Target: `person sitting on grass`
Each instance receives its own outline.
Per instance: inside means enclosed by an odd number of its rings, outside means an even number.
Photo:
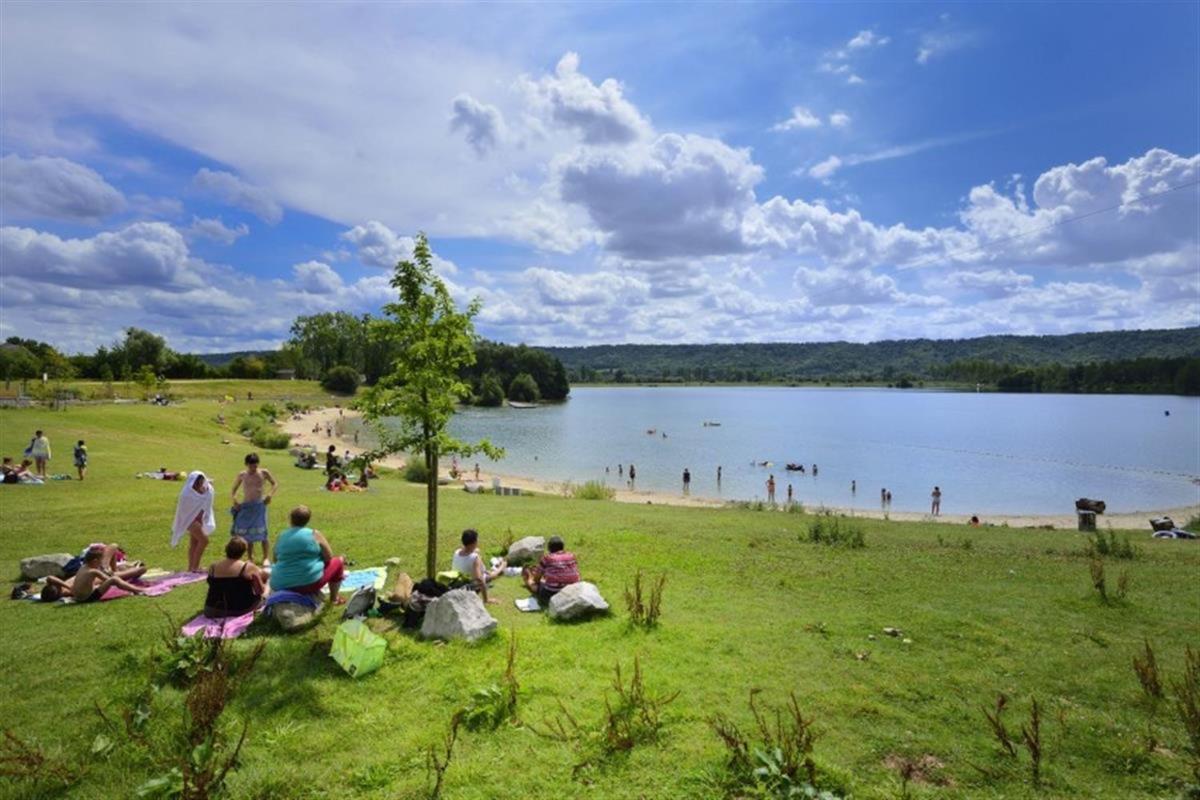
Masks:
[[[53,576],[48,577],[40,598],[47,603],[63,596],[72,596],[77,603],[98,602],[109,589],[115,587],[134,594],[143,594],[144,588],[129,582],[140,577],[147,570],[144,566],[117,572],[107,572],[104,567],[104,561],[106,550],[105,546],[97,546],[89,549],[84,558],[84,564],[74,576],[66,581]]]
[[[240,616],[253,610],[259,606],[265,593],[264,572],[250,560],[245,560],[249,547],[248,542],[240,536],[233,536],[225,546],[225,557],[210,566],[207,578],[208,589],[204,606],[204,615],[213,619]]]
[[[461,538],[462,546],[453,553],[452,564],[452,569],[469,578],[475,591],[479,592],[486,603],[497,604],[498,600],[488,597],[487,583],[502,575],[507,563],[503,558],[497,567],[489,572],[484,568],[483,561],[478,548],[478,533],[472,529],[463,530]]]
[[[342,604],[346,601],[338,595],[344,576],[344,557],[333,556],[329,543],[321,533],[309,527],[312,512],[307,506],[299,505],[290,512],[291,526],[279,534],[274,548],[273,561],[269,584],[272,591],[286,590],[300,594],[315,595],[328,584],[331,604]]]
[[[11,484],[15,484],[19,482],[19,475],[17,466],[14,463],[12,458],[7,456],[2,458],[2,464],[0,464],[0,482]]]
[[[559,536],[552,536],[548,542],[548,551],[537,565],[526,567],[522,570],[522,577],[528,591],[537,597],[540,603],[547,604],[552,596],[567,586],[580,581],[580,575],[574,554],[564,550],[564,542]]]

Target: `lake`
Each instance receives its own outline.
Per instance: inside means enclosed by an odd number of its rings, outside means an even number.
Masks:
[[[892,491],[894,510],[927,511],[933,485],[941,486],[943,513],[1071,514],[1076,497],[1103,498],[1113,512],[1179,507],[1200,502],[1200,488],[1193,481],[1200,473],[1200,399],[1170,396],[1001,394],[859,388],[575,387],[568,402],[531,409],[463,409],[451,423],[454,434],[472,441],[484,437],[507,450],[505,458],[496,464],[481,460],[485,470],[546,480],[603,480],[618,486],[617,466],[637,465],[637,488],[679,493],[683,468],[691,469],[693,495],[725,499],[765,499],[767,475],[774,473],[780,502],[791,482],[798,501],[810,506],[878,508],[881,487]],[[804,463],[806,474],[784,472],[786,462]],[[715,479],[718,464],[724,469],[721,484]]]

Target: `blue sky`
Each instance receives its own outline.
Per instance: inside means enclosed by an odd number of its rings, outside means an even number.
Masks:
[[[388,299],[388,266],[409,254],[414,231],[429,232],[441,274],[458,298],[484,300],[478,330],[493,339],[538,343],[872,340],[1200,325],[1200,7],[1195,4],[334,4],[55,4],[9,2],[0,7],[0,334],[45,339],[74,352],[110,342],[129,324],[154,329],[179,350],[216,351],[275,346],[296,315],[332,310],[374,311]]]

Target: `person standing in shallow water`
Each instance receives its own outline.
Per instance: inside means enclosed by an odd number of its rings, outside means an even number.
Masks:
[[[942,493],[939,487],[935,486],[931,494],[931,514],[934,516],[939,516]]]
[[[775,495],[776,483],[773,474],[770,474],[766,484],[767,492],[767,502],[772,505],[775,505]]]
[[[635,488],[636,472],[634,464],[631,463],[628,470],[629,478],[629,486],[631,490]]]
[[[690,485],[691,477],[689,469],[685,467],[682,474],[683,492],[685,495],[690,493]]]
[[[852,480],[851,485],[851,491],[852,495],[856,495],[856,480]]]
[[[718,486],[720,485],[722,478],[722,467],[719,465],[717,468],[716,478]]]

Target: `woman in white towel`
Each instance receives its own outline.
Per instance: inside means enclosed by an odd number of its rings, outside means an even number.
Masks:
[[[171,545],[176,547],[185,535],[188,539],[188,572],[200,572],[202,557],[208,543],[208,538],[216,527],[213,510],[215,493],[214,486],[202,471],[194,471],[189,473],[185,484],[179,496],[172,531]]]

